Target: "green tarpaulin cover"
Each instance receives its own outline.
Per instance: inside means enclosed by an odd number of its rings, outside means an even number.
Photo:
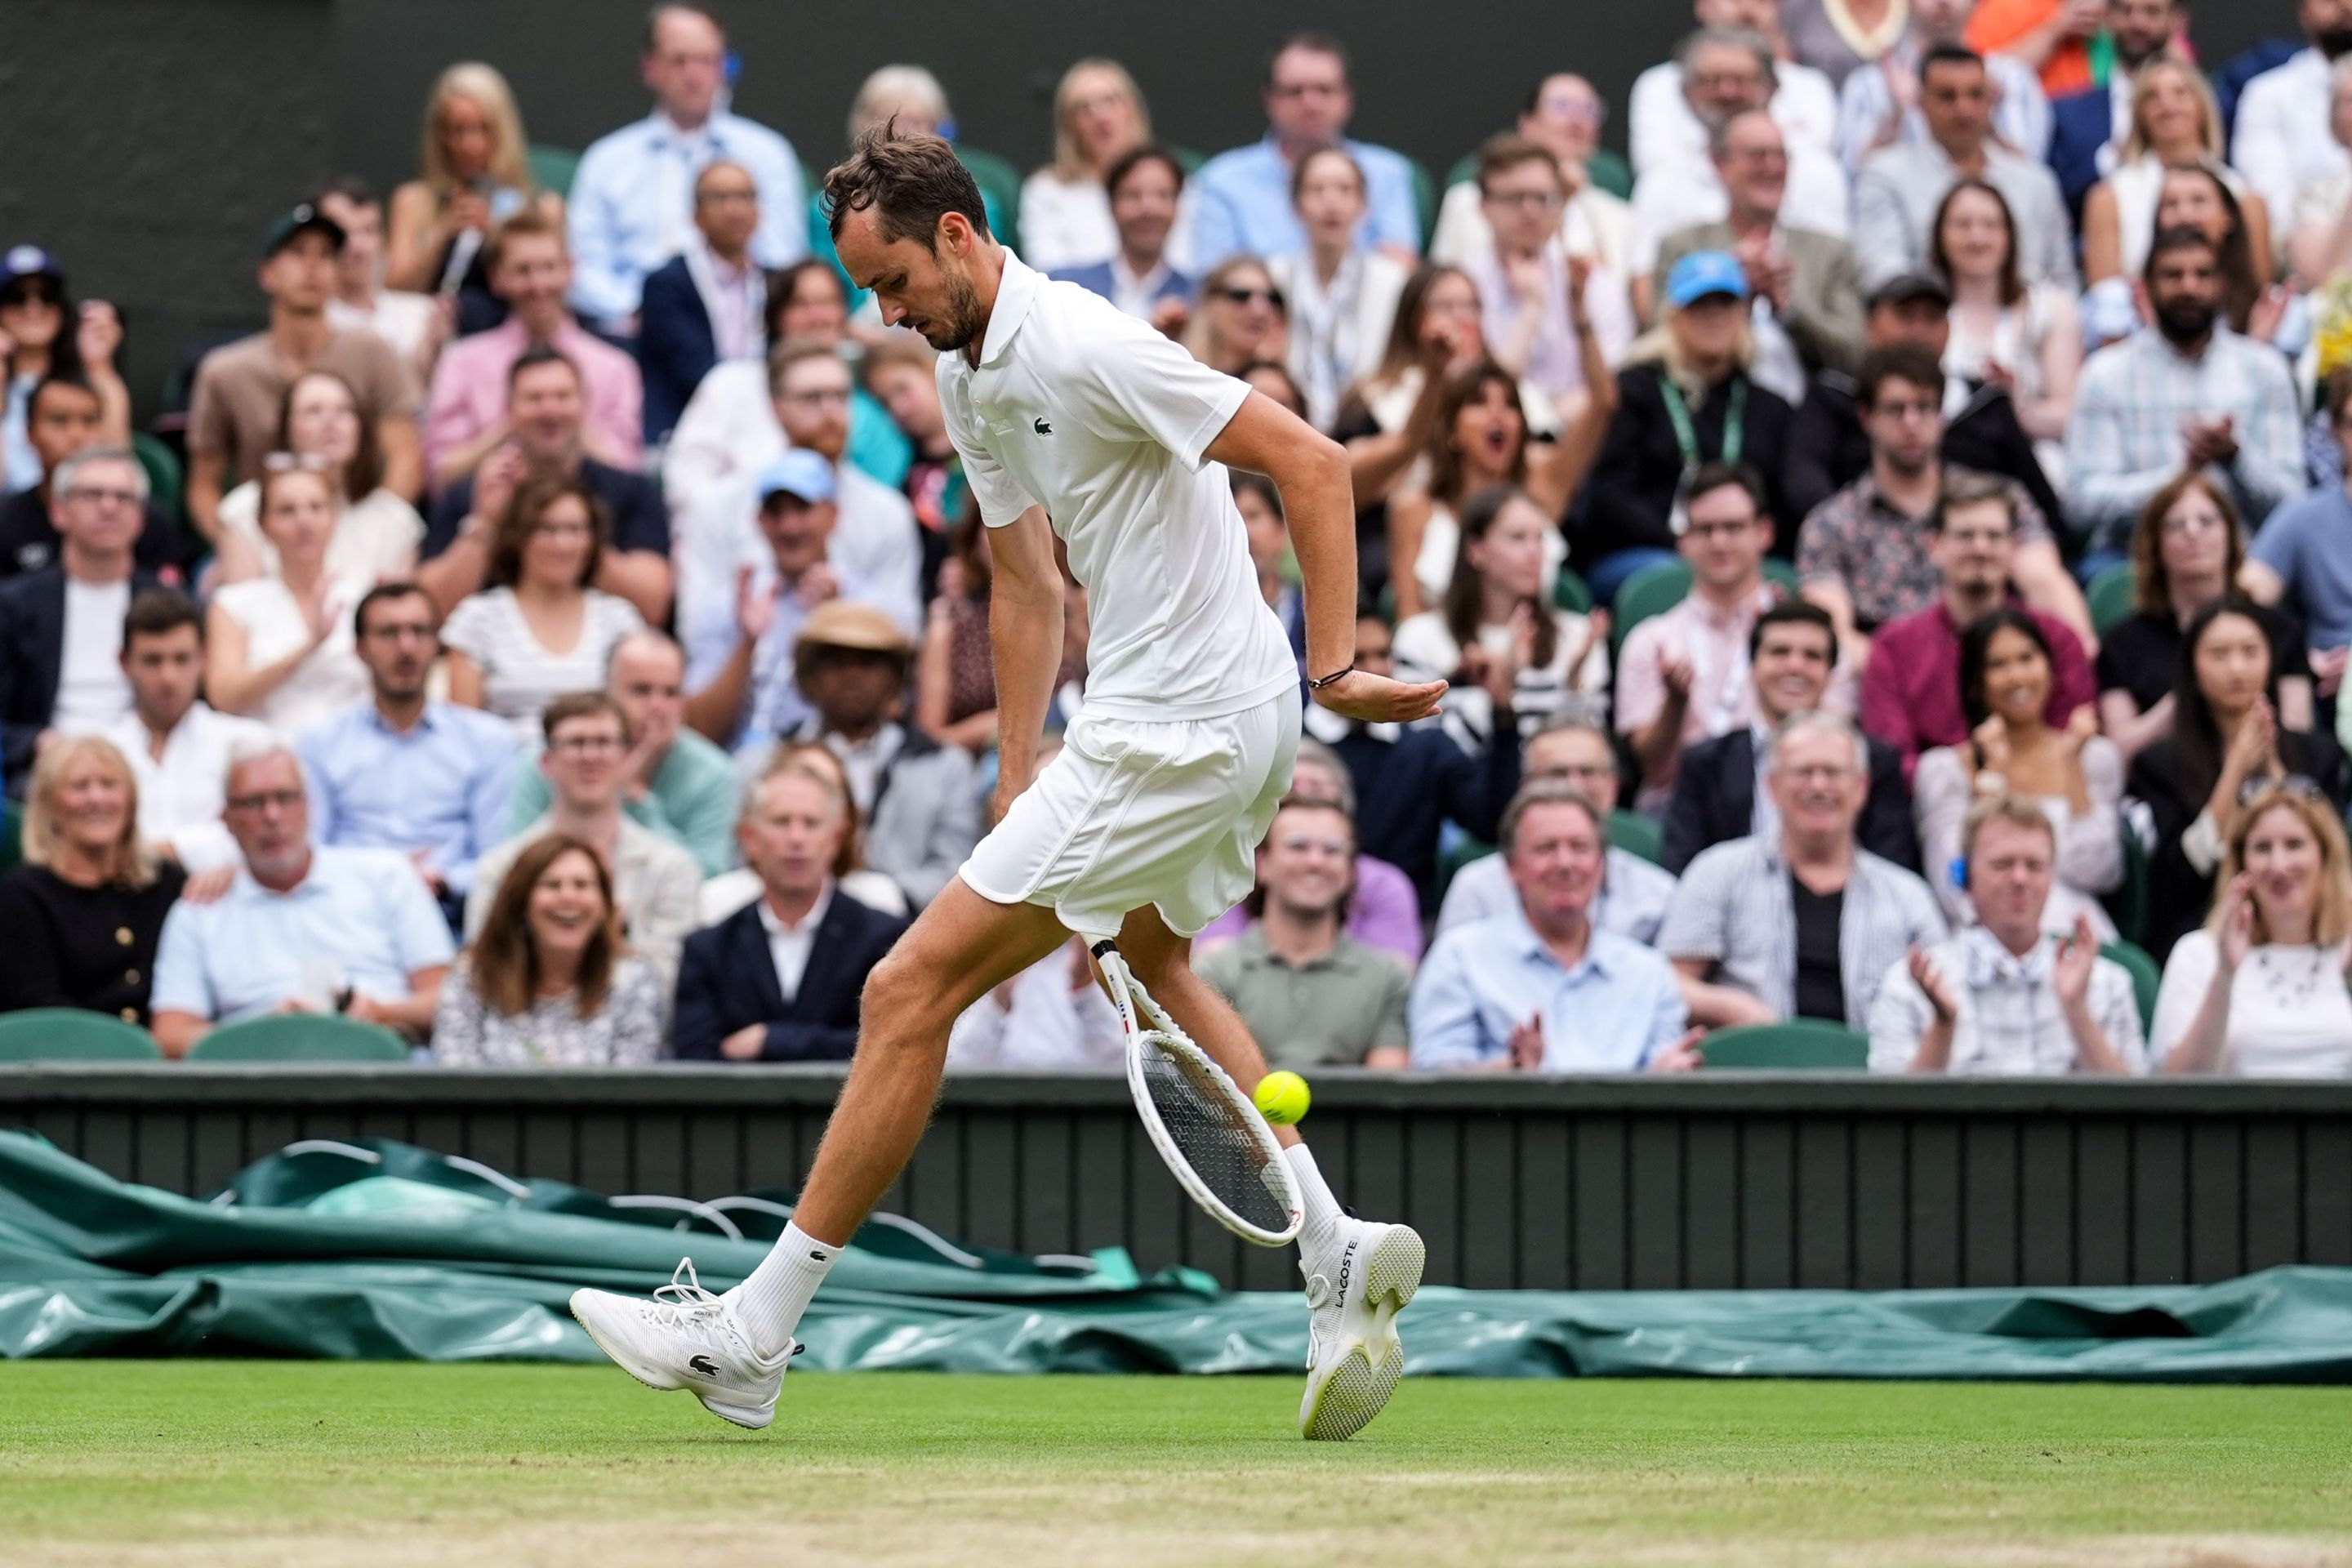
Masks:
[[[628,1206],[569,1185],[525,1182],[398,1143],[299,1144],[247,1170],[208,1204],[114,1180],[30,1135],[0,1132],[0,1352],[8,1357],[251,1355],[447,1361],[602,1359],[564,1308],[578,1285],[650,1292],[688,1254],[711,1289],[731,1286],[754,1266],[790,1211],[782,1198]],[[2328,1383],[2352,1381],[2352,1271],[2294,1267],[2209,1287],[1860,1292],[1800,1291],[1564,1293],[1424,1289],[1407,1319],[1410,1373],[1506,1376],[1645,1375]],[[805,1367],[977,1372],[1296,1372],[1305,1362],[1305,1305],[1297,1294],[1227,1293],[1189,1270],[1140,1276],[1118,1250],[1061,1260],[967,1251],[903,1221],[876,1220],[845,1254],[804,1325]]]

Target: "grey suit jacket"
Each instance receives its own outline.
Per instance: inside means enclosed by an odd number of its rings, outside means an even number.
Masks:
[[[1864,346],[1864,310],[1859,268],[1853,249],[1843,240],[1804,228],[1782,227],[1780,239],[1795,266],[1789,310],[1779,317],[1810,374],[1827,369],[1853,371]],[[1663,308],[1666,279],[1676,260],[1696,250],[1732,248],[1733,234],[1728,223],[1720,221],[1678,230],[1661,240],[1650,294],[1658,310]]]

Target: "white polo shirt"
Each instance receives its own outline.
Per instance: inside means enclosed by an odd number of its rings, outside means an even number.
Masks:
[[[1156,722],[1209,718],[1246,710],[1297,685],[1297,674],[1280,623],[1259,593],[1225,467],[1202,458],[1250,392],[1245,384],[1202,365],[1162,334],[1078,285],[1050,281],[1009,253],[977,371],[960,351],[940,355],[937,372],[947,426],[987,525],[1001,528],[1041,504],[1067,549],[1071,572],[1088,593],[1090,631],[1086,711]]]

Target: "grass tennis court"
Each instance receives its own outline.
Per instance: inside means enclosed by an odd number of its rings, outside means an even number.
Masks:
[[[1380,1423],[1351,1445],[1308,1447],[1292,1435],[1298,1384],[1287,1379],[797,1375],[771,1434],[746,1434],[706,1417],[685,1395],[653,1395],[613,1371],[574,1368],[209,1362],[0,1364],[0,1561],[53,1563],[634,1564],[745,1552],[740,1561],[1176,1564],[1562,1562],[1843,1563],[2352,1563],[2352,1389],[1409,1380]]]

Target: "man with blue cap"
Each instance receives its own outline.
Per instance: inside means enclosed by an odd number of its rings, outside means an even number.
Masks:
[[[1682,485],[1705,462],[1744,465],[1756,471],[1772,501],[1780,553],[1792,545],[1793,521],[1780,500],[1779,469],[1791,412],[1786,401],[1750,380],[1749,289],[1743,263],[1727,250],[1699,250],[1682,257],[1666,276],[1662,327],[1638,345],[1618,376],[1618,409],[1593,471],[1586,523],[1571,535],[1572,552],[1597,597],[1607,601],[1635,571],[1677,559]]]

